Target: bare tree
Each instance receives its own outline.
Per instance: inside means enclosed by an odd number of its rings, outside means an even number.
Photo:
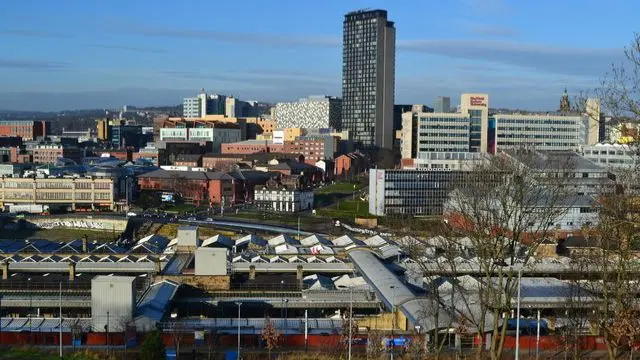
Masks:
[[[383,352],[385,348],[383,343],[384,337],[383,333],[379,330],[371,330],[368,332],[367,347],[367,358],[372,360],[379,359]]]
[[[352,312],[347,309],[342,312],[343,313],[341,325],[340,338],[340,344],[343,352],[348,349],[348,345],[350,341],[353,341],[353,337],[358,333],[358,325],[357,321],[353,320],[352,317],[353,316]]]
[[[261,336],[264,341],[265,341],[268,352],[269,359],[271,359],[271,351],[279,346],[281,335],[278,331],[274,323],[268,316],[265,320]]]
[[[596,227],[595,236],[598,246],[572,255],[573,266],[588,274],[591,281],[585,281],[584,286],[594,295],[594,300],[598,300],[592,311],[592,321],[597,334],[603,335],[610,359],[616,358],[624,345],[635,338],[637,333],[633,328],[637,323],[628,321],[629,317],[640,312],[637,300],[640,289],[637,278],[640,273],[640,266],[636,254],[640,247],[639,219],[640,207],[631,187],[618,182],[615,192],[605,192],[601,195],[598,205],[598,223]]]
[[[459,275],[463,264],[454,253],[467,249],[473,255],[472,270],[478,277],[471,287],[454,284],[449,298],[456,311],[474,330],[479,341],[477,357],[481,356],[485,330],[492,334],[489,352],[491,359],[499,359],[502,354],[507,326],[499,327],[499,319],[506,317],[514,306],[518,271],[524,270],[530,257],[541,242],[554,235],[554,224],[566,213],[572,199],[564,187],[572,178],[570,159],[549,157],[527,148],[499,154],[476,166],[451,194],[451,198],[446,208],[447,217],[454,230],[450,236],[442,238],[443,247],[452,250],[444,252],[444,259],[452,275]]]
[[[180,357],[180,347],[185,335],[185,331],[184,324],[179,321],[172,321],[167,323],[166,324],[165,329],[168,330],[173,342],[173,344],[176,350],[176,358],[179,359]]]

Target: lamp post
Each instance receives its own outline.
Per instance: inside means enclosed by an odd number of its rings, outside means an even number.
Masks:
[[[393,285],[389,286],[392,290],[392,302],[391,306],[392,310],[392,319],[391,340],[391,346],[390,359],[392,360],[394,359],[394,355],[395,345],[394,338],[395,318],[395,291],[396,287]]]
[[[29,327],[30,331],[29,332],[29,344],[33,343],[32,342],[32,325],[31,316],[33,308],[32,309],[32,304],[31,285],[31,277],[30,277],[26,280],[28,280],[29,303],[29,315],[28,313]]]
[[[349,340],[348,347],[348,360],[351,360],[352,352],[352,326],[353,306],[353,289],[354,288],[350,287],[350,300],[349,305],[350,303],[349,316],[349,337],[348,342]]]
[[[241,336],[241,332],[240,334],[241,327],[240,323],[241,319],[241,308],[242,302],[238,302],[234,303],[238,306],[237,333],[237,359],[241,359],[240,353]]]
[[[520,337],[520,312],[521,290],[521,283],[522,269],[521,269],[519,270],[518,271],[518,277],[517,300],[517,306],[516,333],[515,356],[515,360],[519,360],[519,355],[520,345],[519,341]]]
[[[59,323],[59,358],[63,360],[63,349],[62,340],[63,342],[62,335],[62,302],[62,281],[60,281],[59,284],[59,318],[60,316]]]

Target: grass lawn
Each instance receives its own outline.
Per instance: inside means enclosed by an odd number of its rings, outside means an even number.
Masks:
[[[350,198],[345,200],[341,200],[334,204],[321,208],[317,208],[317,215],[331,218],[350,219],[352,222],[354,217],[374,217],[369,214],[369,208],[368,201],[364,201],[357,199],[354,200]]]
[[[337,193],[346,194],[351,194],[352,192],[361,188],[362,184],[358,182],[337,182],[335,183],[316,190],[316,194],[333,194]],[[355,184],[355,189],[354,187]]]
[[[49,351],[26,347],[20,348],[11,348],[0,350],[0,360],[32,360],[36,359],[41,360],[58,360],[59,358],[58,351]],[[64,358],[68,360],[94,360],[109,359],[106,356],[92,351],[79,351],[74,353],[68,353],[64,354]]]

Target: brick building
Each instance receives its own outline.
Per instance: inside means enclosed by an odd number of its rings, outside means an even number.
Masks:
[[[185,171],[178,171],[160,169],[138,176],[138,185],[141,190],[149,190],[169,192],[180,194],[186,202],[192,203],[198,205],[219,204],[224,200],[225,205],[230,205],[236,202],[234,189],[234,178],[225,173],[217,172]]]
[[[335,176],[341,176],[356,175],[361,173],[365,171],[369,168],[369,163],[366,157],[362,154],[358,152],[352,152],[336,157],[334,167],[334,172]]]
[[[48,135],[49,124],[44,121],[20,120],[2,120],[0,123],[0,136],[15,136],[20,137],[24,140],[34,140],[40,137],[44,137]]]
[[[201,167],[202,167],[202,155],[198,154],[181,154],[176,157],[174,164],[176,166]]]
[[[259,153],[280,152],[284,152],[284,144],[275,144],[270,140],[247,140],[242,142],[230,143],[222,144],[221,149],[221,154],[250,154]]]
[[[59,144],[43,144],[34,146],[31,150],[33,157],[33,162],[41,164],[53,164],[60,158],[70,159],[78,163],[80,163],[83,157],[83,150],[79,149],[80,148],[66,146]]]

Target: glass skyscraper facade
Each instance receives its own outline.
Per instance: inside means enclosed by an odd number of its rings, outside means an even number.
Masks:
[[[392,149],[393,145],[393,120],[395,65],[395,30],[393,22],[387,21],[387,12],[383,10],[373,10],[369,11],[357,11],[346,14],[343,26],[343,90],[342,129],[350,131],[350,136],[354,146],[359,149],[380,148]]]

